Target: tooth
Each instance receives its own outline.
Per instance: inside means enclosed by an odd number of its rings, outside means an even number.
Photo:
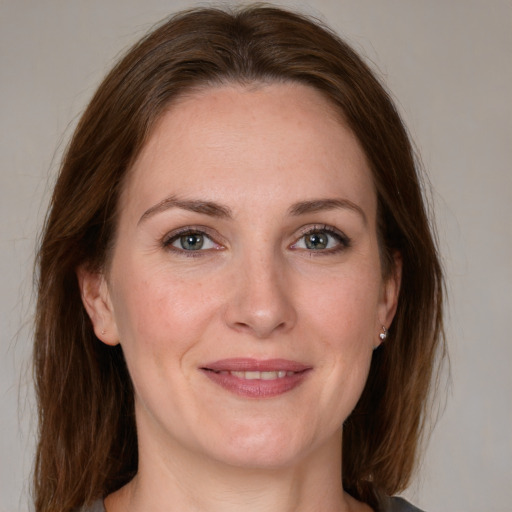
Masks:
[[[280,370],[278,371],[262,371],[264,372],[256,371],[221,371],[218,373],[224,374],[229,373],[234,376],[241,379],[252,380],[274,380],[278,378],[283,378],[287,376],[291,376],[296,373],[292,371],[288,371]]]

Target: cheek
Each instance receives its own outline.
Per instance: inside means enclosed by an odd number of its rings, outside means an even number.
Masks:
[[[380,279],[377,273],[348,272],[324,283],[323,289],[317,288],[315,293],[309,295],[308,304],[303,306],[309,318],[309,332],[319,338],[321,354],[326,376],[321,396],[322,409],[332,411],[332,421],[344,421],[355,406],[361,394],[366,382],[374,348],[377,342],[378,334],[375,329],[377,319]]]
[[[169,274],[168,270],[164,271],[152,268],[144,272],[134,273],[126,272],[126,277],[118,280],[118,284],[115,288],[114,302],[115,316],[124,352],[144,352],[141,356],[147,356],[149,352],[159,360],[164,353],[173,353],[177,355],[186,351],[196,340],[204,324],[212,314],[215,306],[212,302],[212,296],[201,282],[183,281]]]
[[[319,280],[316,286],[307,286],[308,293],[304,290],[301,294],[305,298],[302,307],[305,312],[309,311],[312,319],[316,318],[319,323],[318,329],[328,331],[331,342],[348,343],[355,348],[362,343],[374,342],[373,337],[379,334],[374,332],[377,317],[381,280],[379,275],[371,268],[364,268],[356,271],[352,268],[348,268]]]
[[[193,299],[200,286],[194,290],[181,286],[179,281],[173,280],[159,273],[150,276],[140,273],[138,277],[128,275],[117,287],[114,302],[120,341],[137,398],[149,410],[157,410],[159,404],[166,403],[175,405],[178,398],[174,391],[184,384],[179,377],[186,366],[182,362],[193,349],[197,342],[199,328],[197,310],[204,302]]]

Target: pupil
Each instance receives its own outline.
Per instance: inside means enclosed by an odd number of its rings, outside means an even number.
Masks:
[[[308,249],[325,249],[328,243],[327,236],[321,233],[314,233],[306,236],[305,244]]]
[[[196,234],[189,234],[181,236],[180,241],[183,249],[188,250],[198,250],[202,248],[204,241],[202,235]]]

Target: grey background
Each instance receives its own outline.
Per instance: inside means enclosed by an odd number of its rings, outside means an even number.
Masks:
[[[512,99],[512,1],[501,0],[320,0],[313,2],[277,2],[320,16],[342,34],[377,67],[399,102],[402,113],[419,148],[432,183],[450,299],[447,326],[452,365],[452,385],[447,394],[447,404],[433,436],[420,472],[407,495],[428,512],[504,512],[512,510],[512,299]],[[188,1],[156,0],[0,0],[0,449],[0,512],[29,510],[29,478],[35,433],[29,357],[33,299],[32,268],[36,234],[42,223],[50,187],[62,150],[81,111],[102,77],[121,51],[144,34],[153,24],[174,10],[194,5]]]

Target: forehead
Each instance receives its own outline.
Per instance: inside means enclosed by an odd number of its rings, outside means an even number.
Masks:
[[[292,83],[247,85],[235,85],[212,87],[190,93],[174,102],[162,115],[132,168],[125,187],[122,204],[155,202],[170,194],[188,195],[192,194],[213,200],[219,199],[213,196],[223,191],[229,200],[243,202],[263,201],[269,193],[269,187],[282,191],[298,200],[333,193],[352,196],[360,201],[374,202],[373,182],[366,158],[357,139],[347,126],[338,110],[319,92],[308,86]]]

